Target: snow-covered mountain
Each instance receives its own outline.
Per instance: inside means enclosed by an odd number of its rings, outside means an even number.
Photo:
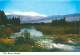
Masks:
[[[23,12],[15,11],[17,12],[6,13],[6,15],[12,15],[10,14],[14,15],[18,15],[27,16],[42,16],[46,17],[46,15],[37,13],[38,12]]]
[[[20,18],[22,24],[23,23],[36,23],[37,21],[40,22],[42,22],[37,20],[47,19],[46,18],[48,17],[45,15],[34,12],[13,12],[11,13],[6,13],[7,17],[10,18],[17,17],[15,18]]]
[[[43,22],[47,23],[48,22],[52,22],[52,20],[59,19],[61,19],[65,17],[66,19],[66,21],[72,21],[79,20],[80,18],[80,13],[76,14],[72,14],[64,15],[55,15],[49,16],[42,14],[41,14],[34,12],[14,12],[10,13],[6,13],[6,14],[8,18],[12,18],[15,17],[20,18],[22,24],[23,23],[38,23]]]

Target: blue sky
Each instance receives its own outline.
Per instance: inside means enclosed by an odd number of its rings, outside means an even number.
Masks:
[[[55,14],[59,15],[66,14],[76,13],[80,13],[80,1],[78,0],[0,0],[0,9],[5,11],[6,12],[12,12],[16,11],[27,12],[37,12],[42,14],[51,15],[57,15]]]

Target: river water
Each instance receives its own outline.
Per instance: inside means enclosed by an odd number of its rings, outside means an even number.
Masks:
[[[67,44],[59,43],[55,43],[54,40],[47,38],[45,38],[45,36],[42,32],[37,30],[34,28],[29,28],[31,29],[25,28],[24,28],[19,31],[21,32],[16,33],[10,37],[15,38],[20,36],[22,36],[20,35],[25,36],[20,33],[25,33],[26,32],[30,33],[30,38],[34,39],[35,40],[37,41],[34,43],[37,43],[42,47],[40,48],[47,49],[47,51],[59,51],[66,52],[64,51],[73,52],[80,52],[80,43],[73,43],[69,44],[71,43]]]

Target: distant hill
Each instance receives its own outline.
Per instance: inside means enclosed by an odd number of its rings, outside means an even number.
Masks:
[[[68,21],[78,21],[80,18],[80,13],[73,14],[63,15],[56,15],[48,16],[42,15],[38,13],[33,13],[35,12],[31,13],[26,14],[28,13],[25,14],[21,14],[23,13],[19,14],[20,13],[16,14],[17,13],[13,14],[12,13],[10,14],[6,14],[8,18],[11,18],[16,17],[20,18],[22,24],[23,23],[35,23],[46,22],[44,23],[51,22],[53,20],[57,20],[55,19],[59,20],[57,19],[63,19],[65,16],[67,22]]]

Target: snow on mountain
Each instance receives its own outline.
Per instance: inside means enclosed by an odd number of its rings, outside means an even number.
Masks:
[[[6,13],[6,15],[12,15],[10,14],[17,15],[28,16],[41,16],[46,17],[46,15],[37,13],[35,12],[23,12],[15,11],[17,12]]]
[[[18,12],[5,13],[6,14],[8,18],[17,17],[19,17],[20,18],[22,23],[24,22],[25,23],[30,23],[28,22],[32,23],[34,23],[32,22],[40,19],[43,19],[47,17],[46,15],[37,13],[35,12],[20,12],[16,11]]]
[[[80,12],[79,14],[75,13],[75,14],[61,15],[57,15],[49,16],[42,14],[41,14],[34,12],[12,12],[10,13],[6,13],[7,17],[10,18],[16,17],[20,18],[22,24],[23,23],[38,23],[43,22],[47,23],[48,22],[52,22],[52,20],[59,19],[63,19],[65,16],[67,22],[68,21],[75,21],[80,20]]]

